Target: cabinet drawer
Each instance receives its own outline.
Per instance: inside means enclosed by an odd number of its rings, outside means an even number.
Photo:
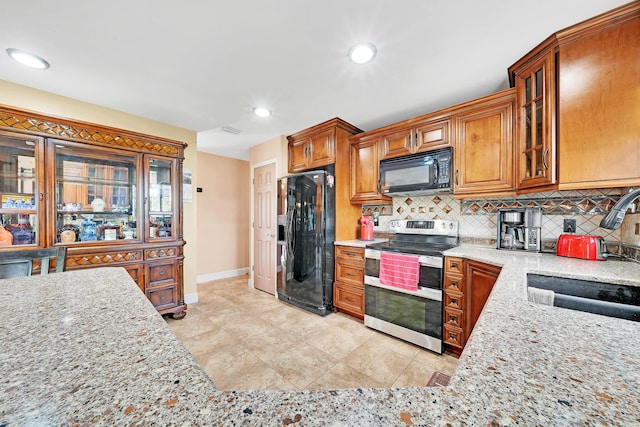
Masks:
[[[459,293],[453,292],[445,291],[444,296],[444,305],[445,309],[447,308],[451,308],[459,310],[464,310],[464,295]]]
[[[176,265],[175,261],[168,262],[151,264],[148,267],[148,276],[149,286],[157,286],[162,285],[168,282],[175,282],[176,270]]]
[[[343,262],[338,260],[336,263],[335,272],[335,280],[363,289],[364,285],[364,268],[362,267]]]
[[[355,247],[345,246],[336,246],[336,258],[341,259],[347,261],[351,261],[355,263],[364,263],[365,261],[364,253],[364,249]]]
[[[335,282],[334,287],[334,305],[338,308],[358,314],[363,315],[364,313],[364,301],[365,297],[364,293],[364,289],[354,287],[344,284]]]
[[[451,257],[445,257],[445,262],[444,264],[445,272],[452,273],[463,274],[463,259],[459,258]]]
[[[463,346],[463,332],[461,328],[456,327],[448,325],[444,325],[444,338],[443,336],[444,343],[455,347],[462,348]]]
[[[171,286],[166,288],[149,290],[148,293],[148,297],[152,304],[158,309],[162,309],[171,307],[177,305],[177,286]]]
[[[136,283],[143,293],[144,291],[144,278],[143,274],[144,270],[144,266],[140,264],[130,265],[124,267],[132,278]]]
[[[445,291],[452,291],[462,293],[464,292],[464,277],[460,275],[454,274],[444,274],[444,282],[443,286]]]
[[[461,310],[445,307],[444,312],[444,324],[449,326],[453,326],[459,328],[464,328],[464,318],[463,311]]]

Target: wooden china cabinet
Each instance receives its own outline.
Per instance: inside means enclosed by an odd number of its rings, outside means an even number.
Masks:
[[[160,313],[182,318],[186,313],[183,292],[183,254],[182,209],[182,166],[186,144],[162,138],[0,106],[0,209],[1,231],[8,239],[0,239],[0,251],[67,246],[66,270],[113,266],[123,266]]]

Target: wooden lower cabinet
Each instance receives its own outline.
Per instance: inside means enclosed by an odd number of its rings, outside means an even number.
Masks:
[[[483,263],[454,257],[445,257],[444,287],[444,297],[443,340],[448,351],[459,354],[465,346],[491,292],[502,268]]]
[[[187,307],[184,302],[183,289],[181,285],[183,274],[183,258],[181,246],[166,246],[148,246],[143,250],[138,247],[125,247],[118,250],[107,250],[99,248],[70,248],[67,255],[66,270],[107,267],[121,267],[125,268],[133,280],[161,314],[170,314],[175,318],[181,318],[185,316]]]
[[[334,310],[337,312],[344,312],[360,319],[364,318],[365,301],[364,278],[364,268],[365,264],[364,253],[364,248],[337,245],[335,249],[335,271],[334,294]]]
[[[142,292],[144,293],[145,289],[144,276],[144,264],[135,264],[131,265],[123,266],[127,271],[131,277],[136,283]]]

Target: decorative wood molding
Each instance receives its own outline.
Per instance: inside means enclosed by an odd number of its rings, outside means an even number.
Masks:
[[[145,259],[166,258],[179,256],[179,249],[176,247],[168,247],[166,248],[159,248],[149,249],[145,250]]]
[[[142,251],[138,251],[122,252],[115,251],[110,252],[91,254],[87,254],[75,256],[67,256],[67,269],[83,266],[91,266],[109,264],[114,264],[122,262],[138,261],[142,261]]]
[[[120,129],[102,126],[94,124],[48,116],[24,110],[20,110],[0,105],[0,128],[8,129],[46,137],[54,137],[66,140],[120,148],[138,152],[145,152],[183,158],[186,144],[182,142],[146,135]]]

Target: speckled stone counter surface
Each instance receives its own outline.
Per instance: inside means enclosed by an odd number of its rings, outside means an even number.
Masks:
[[[364,248],[369,244],[386,242],[390,239],[382,238],[376,238],[373,240],[362,240],[358,239],[338,241],[334,241],[334,245],[348,246]]]
[[[207,397],[216,392],[214,385],[125,271],[121,268],[100,268],[13,279],[0,280],[0,327],[2,342],[0,357],[0,425],[39,426],[64,425],[127,425],[148,422],[159,426],[189,419],[206,407]]]
[[[22,288],[17,290],[0,280],[0,294],[5,307],[12,307],[0,315],[6,345],[0,358],[0,425],[42,424],[46,425],[95,424],[215,425],[386,426],[423,425],[498,425],[511,426],[606,425],[625,426],[640,425],[640,323],[529,303],[526,297],[526,272],[639,284],[640,264],[615,261],[597,262],[558,258],[553,255],[514,253],[463,245],[446,253],[504,267],[447,388],[360,389],[356,390],[217,392],[175,337],[122,270],[115,278],[104,276],[88,281],[90,275],[72,272],[60,283],[51,279],[48,284],[34,278],[5,281]]]

